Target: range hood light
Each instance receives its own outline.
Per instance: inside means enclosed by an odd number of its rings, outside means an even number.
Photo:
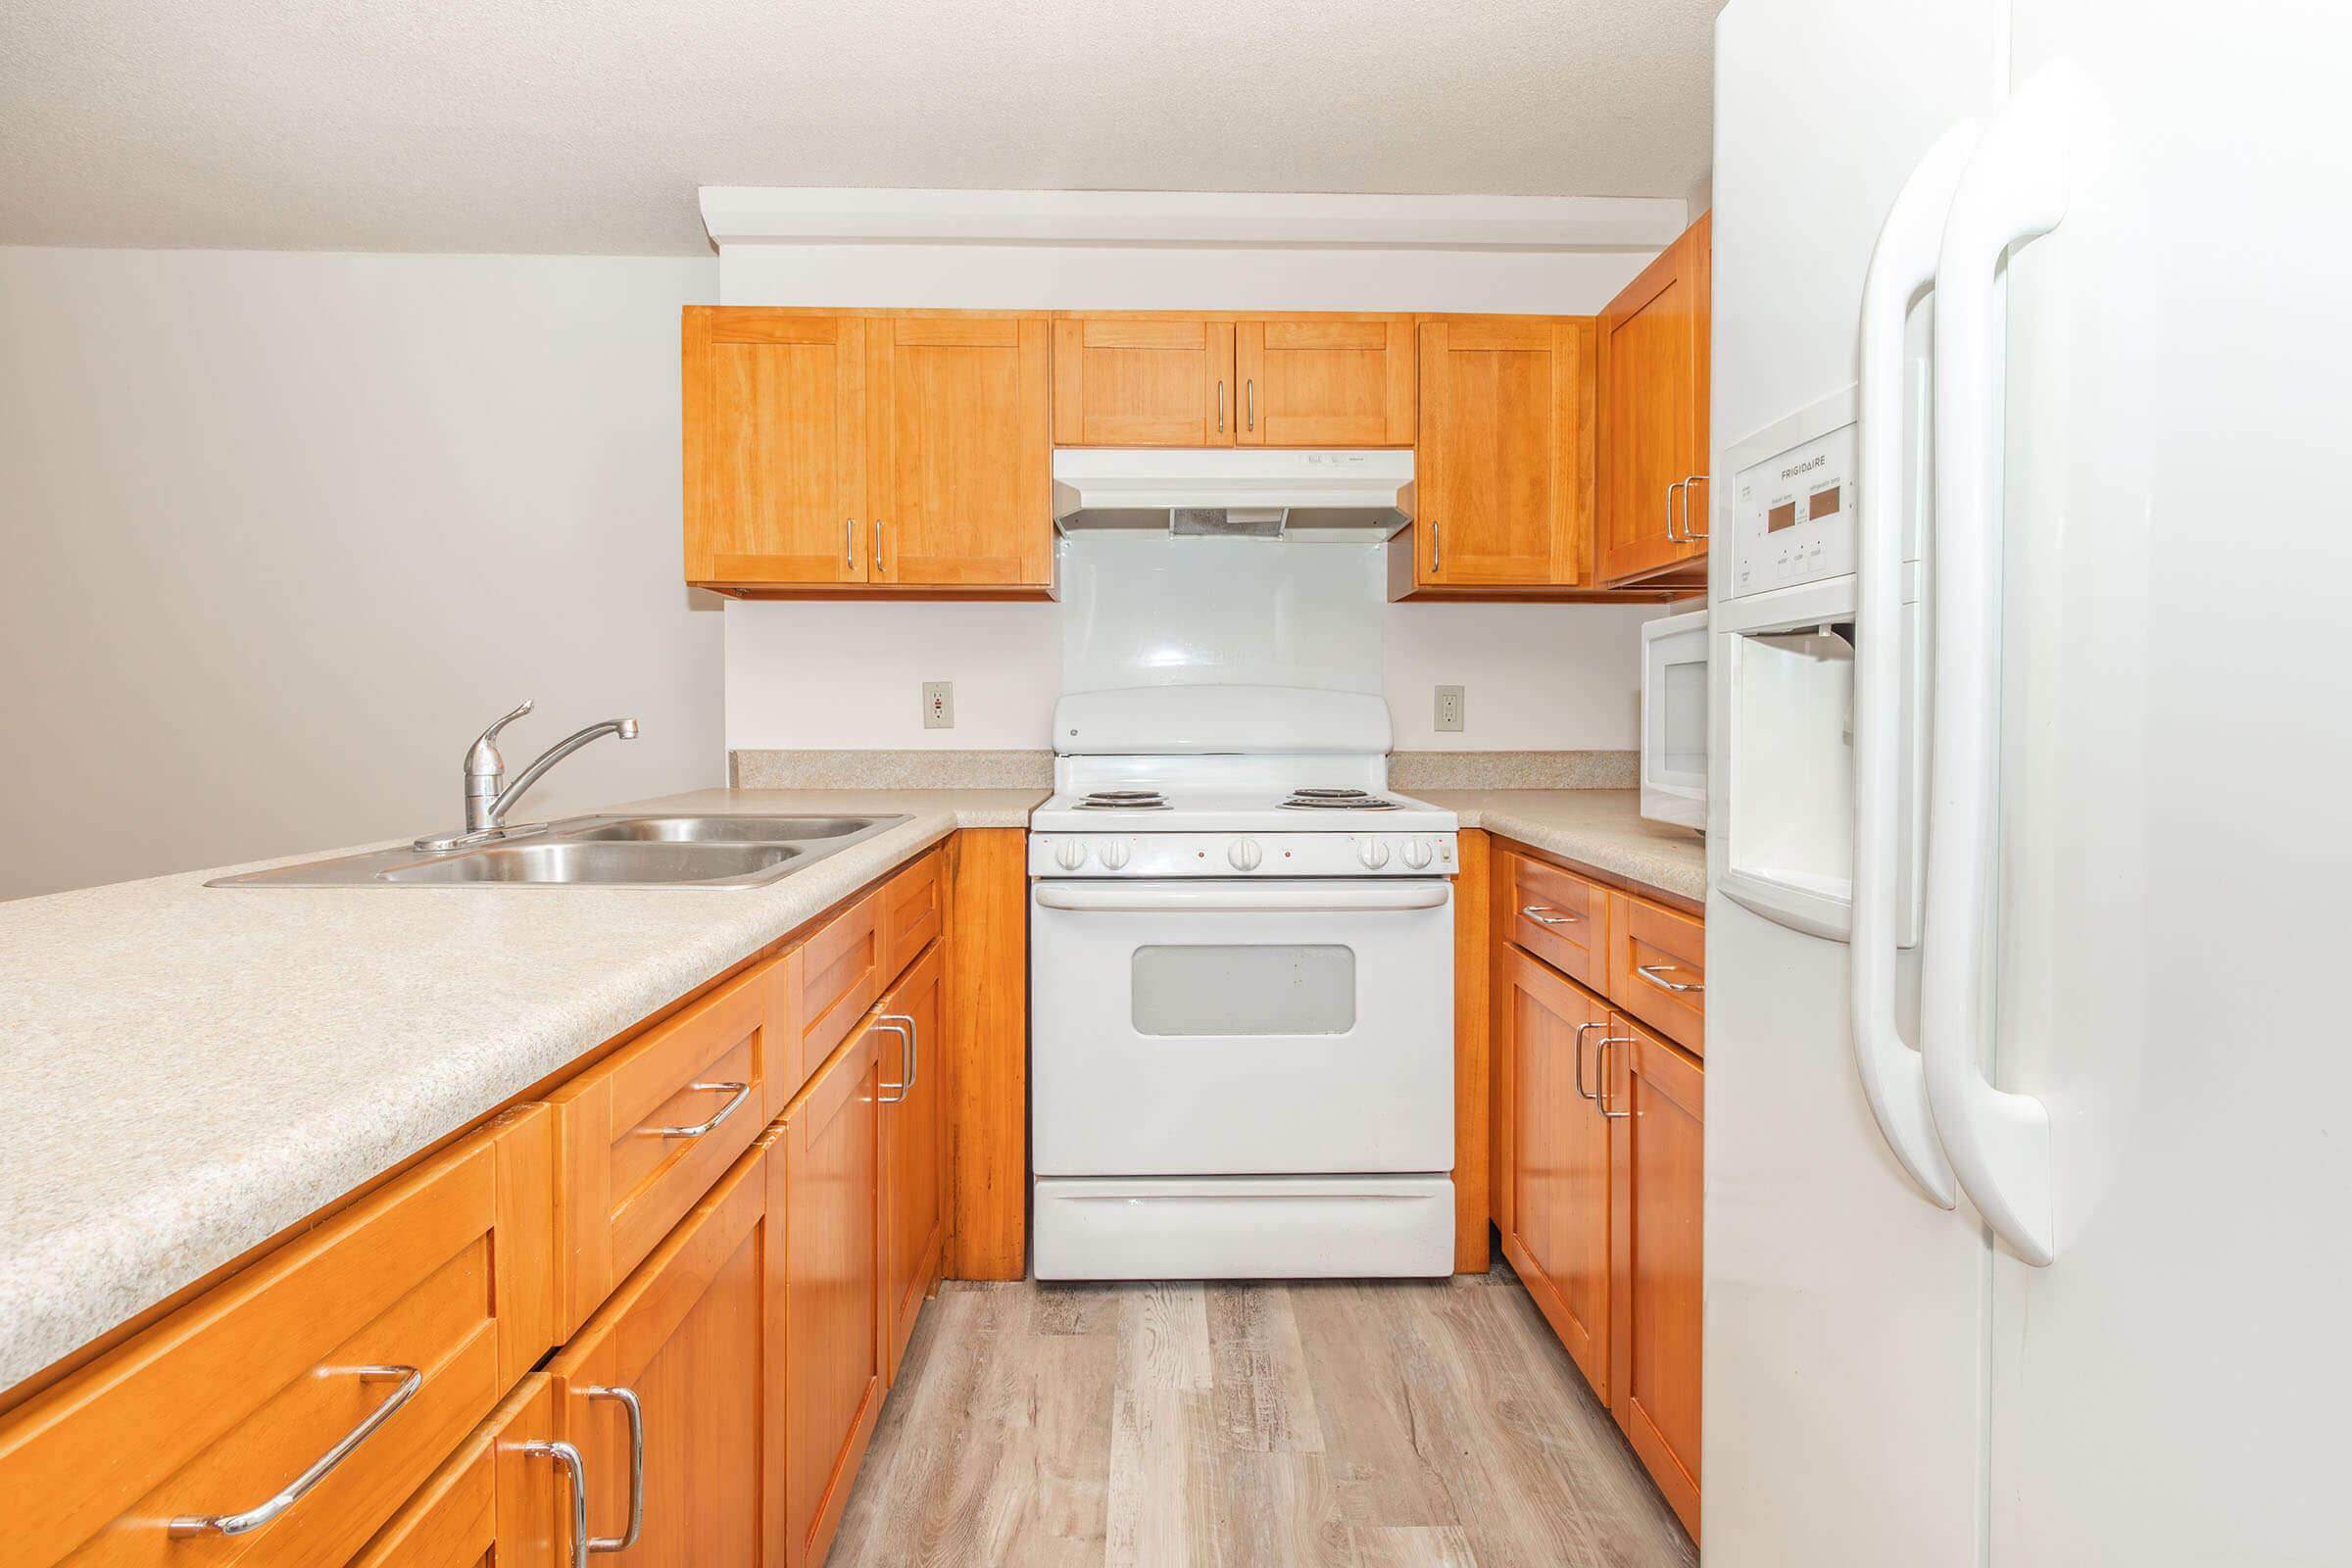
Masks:
[[[1257,449],[1063,449],[1053,453],[1054,520],[1065,532],[1122,530],[1187,537],[1252,538],[1296,542],[1385,542],[1410,521],[1415,456],[1410,449],[1320,450]]]
[[[1170,533],[1177,537],[1200,537],[1280,539],[1283,535],[1289,509],[1208,508],[1178,507],[1169,510]]]

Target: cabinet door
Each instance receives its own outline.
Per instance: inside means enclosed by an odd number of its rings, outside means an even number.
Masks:
[[[1705,480],[1682,494],[1672,487],[1708,467],[1710,219],[1704,216],[1619,294],[1600,315],[1600,466],[1597,571],[1603,583],[1649,575],[1681,563],[1705,561],[1705,533],[1709,494]]]
[[[572,1475],[554,1446],[561,1436],[550,1379],[541,1373],[526,1381],[439,1469],[352,1562],[352,1568],[566,1568],[572,1557],[570,1535]]]
[[[1500,972],[1499,1017],[1510,1038],[1509,1055],[1513,1074],[1512,1233],[1505,1248],[1532,1296],[1601,1400],[1610,1399],[1609,1331],[1610,1325],[1611,1130],[1596,1102],[1599,1041],[1606,1034],[1608,1013],[1600,1002],[1524,953],[1507,948]]]
[[[1233,321],[1141,317],[1078,317],[1054,322],[1054,441],[1064,446],[1229,446],[1235,443],[1239,418],[1234,382],[1235,329]]]
[[[1034,318],[886,318],[867,321],[871,433],[872,581],[908,586],[1043,586],[1051,581],[1050,320]]]
[[[764,1156],[750,1152],[735,1166],[592,1318],[550,1367],[566,1439],[582,1453],[587,1479],[587,1516],[591,1538],[618,1541],[628,1535],[634,1494],[642,1508],[638,1541],[608,1558],[616,1564],[752,1564],[760,1558],[764,1531],[760,1376],[763,1349],[761,1283],[766,1263],[780,1244],[771,1228]],[[630,1395],[642,1416],[642,1484],[632,1488]]]
[[[877,1008],[879,1071],[886,1077],[881,1086],[881,1157],[883,1197],[884,1342],[889,1379],[894,1380],[923,1301],[940,1274],[946,1233],[946,1105],[941,1003],[943,962],[935,946],[884,999]]]
[[[1411,445],[1414,439],[1416,398],[1413,324],[1409,315],[1352,319],[1305,318],[1244,319],[1235,328],[1238,444],[1285,447],[1367,447]]]
[[[1493,318],[1429,321],[1421,327],[1415,581],[1424,585],[1575,585],[1588,580],[1582,565],[1591,506],[1591,319]]]
[[[1608,1055],[1608,1102],[1619,1134],[1613,1271],[1616,1325],[1610,1404],[1633,1446],[1694,1540],[1699,1530],[1702,1332],[1703,1066],[1622,1013],[1612,1013]]]
[[[767,1491],[783,1500],[782,1537],[766,1559],[796,1568],[823,1562],[880,1406],[883,1388],[878,1233],[878,1091],[876,1034],[869,1027],[853,1037],[811,1079],[769,1136],[769,1202],[784,1214],[786,1246],[770,1255],[765,1285],[771,1352],[767,1366],[781,1368],[780,1394],[774,1371],[768,1373],[771,1444],[783,1459]]]
[[[868,549],[863,539],[867,484],[866,324],[861,318],[749,308],[690,307],[684,313],[682,433],[684,448],[685,576],[689,582],[744,585],[855,583],[867,580]]]

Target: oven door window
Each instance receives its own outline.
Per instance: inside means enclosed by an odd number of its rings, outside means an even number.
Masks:
[[[1346,945],[1154,945],[1138,947],[1131,955],[1132,1026],[1138,1035],[1171,1037],[1345,1035],[1355,1027],[1357,994],[1355,953]]]

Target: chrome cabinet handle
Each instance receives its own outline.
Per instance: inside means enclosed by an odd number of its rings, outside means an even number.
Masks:
[[[1216,429],[1221,434],[1226,428],[1225,405],[1226,383],[1221,378],[1217,383],[1216,406]]]
[[[1703,993],[1703,983],[1679,983],[1662,978],[1660,971],[1679,972],[1680,966],[1673,964],[1637,965],[1637,973],[1653,986],[1669,993]]]
[[[1548,906],[1521,906],[1520,914],[1540,925],[1552,926],[1581,923],[1580,917],[1562,914]]]
[[[855,553],[856,533],[856,522],[854,518],[845,519],[845,569],[855,571],[857,564]]]
[[[571,1568],[585,1568],[589,1545],[587,1531],[585,1466],[579,1450],[573,1444],[562,1441],[533,1441],[520,1445],[520,1450],[528,1454],[554,1458],[564,1468],[568,1476],[571,1506],[570,1535]]]
[[[714,1130],[741,1106],[751,1094],[751,1085],[747,1082],[724,1081],[691,1082],[687,1087],[693,1091],[731,1092],[731,1097],[710,1119],[689,1126],[657,1126],[640,1129],[645,1135],[687,1138],[701,1137]]]
[[[1693,531],[1690,521],[1690,487],[1710,482],[1707,474],[1687,475],[1681,483],[1683,494],[1683,530],[1681,542],[1688,543],[1705,542],[1710,536],[1707,531]]]
[[[1689,542],[1677,533],[1675,502],[1678,492],[1682,491],[1688,480],[1677,480],[1668,485],[1665,500],[1665,531],[1668,542],[1679,543]]]
[[[1254,378],[1247,378],[1245,382],[1246,408],[1246,429],[1254,430]]]
[[[1436,519],[1431,519],[1429,524],[1431,548],[1430,559],[1431,570],[1434,576],[1440,569],[1440,541],[1439,524]]]
[[[1629,1119],[1633,1113],[1629,1110],[1609,1110],[1607,1066],[1609,1047],[1613,1045],[1634,1045],[1633,1037],[1604,1036],[1599,1043],[1598,1053],[1596,1093],[1593,1098],[1603,1119]]]
[[[882,1083],[879,1087],[884,1090],[897,1090],[896,1094],[883,1099],[881,1103],[899,1103],[906,1101],[916,1083],[919,1069],[919,1047],[913,1019],[906,1015],[877,1015],[873,1027],[899,1035],[903,1043],[903,1058],[905,1062],[905,1078],[903,1083]]]
[[[169,1539],[179,1540],[205,1535],[240,1536],[262,1529],[277,1519],[309,1493],[419,1391],[424,1378],[419,1368],[404,1365],[374,1365],[326,1370],[322,1375],[353,1375],[365,1382],[399,1380],[394,1392],[282,1490],[254,1508],[233,1514],[174,1517],[168,1526]]]
[[[1606,1022],[1585,1022],[1577,1026],[1574,1045],[1575,1087],[1579,1097],[1598,1103],[1598,1096],[1586,1087],[1584,1036],[1591,1030],[1597,1028],[1606,1028]]]
[[[886,520],[877,518],[874,523],[874,536],[871,560],[873,572],[878,576],[885,571],[884,561],[884,551]]]
[[[584,1551],[608,1553],[627,1550],[638,1543],[642,1528],[645,1496],[644,1469],[645,1442],[641,1401],[635,1391],[621,1386],[602,1387],[590,1386],[580,1390],[590,1399],[609,1399],[621,1403],[627,1416],[630,1438],[630,1482],[628,1522],[622,1537],[586,1539]],[[582,1533],[585,1528],[583,1503]]]

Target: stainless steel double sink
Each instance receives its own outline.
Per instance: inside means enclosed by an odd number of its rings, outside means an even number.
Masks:
[[[502,885],[515,886],[619,886],[645,888],[733,888],[766,885],[908,819],[906,815],[746,815],[628,814],[580,816],[515,832],[502,840],[436,853],[409,849],[387,850],[215,879],[208,886],[283,886],[306,887]]]

